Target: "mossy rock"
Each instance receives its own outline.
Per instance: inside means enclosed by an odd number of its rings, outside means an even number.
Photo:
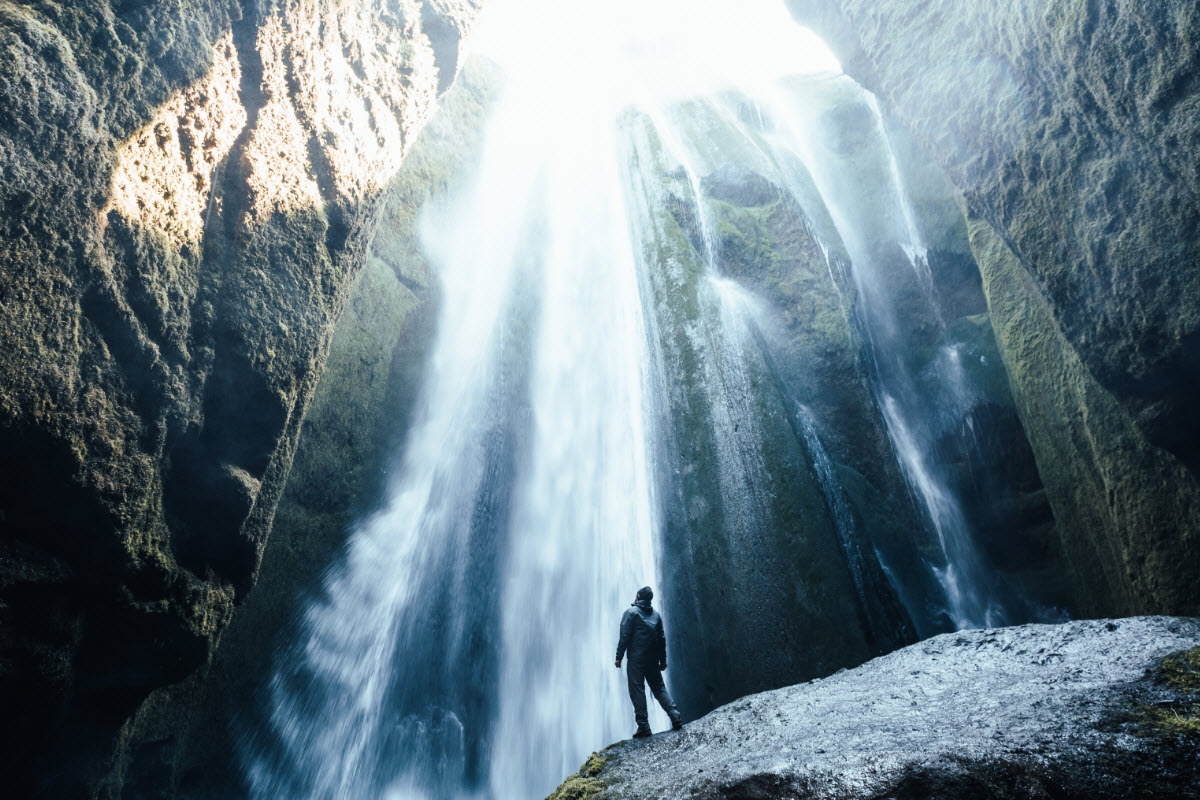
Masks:
[[[577,774],[571,776],[550,795],[546,800],[583,800],[597,796],[606,788],[606,784],[602,781],[598,777],[608,761],[607,757],[598,752],[590,755]]]
[[[1182,691],[1189,692],[1200,692],[1200,646],[1192,649],[1173,654],[1164,659],[1162,665],[1162,673],[1169,684]]]
[[[696,598],[672,615],[680,661],[704,665],[674,687],[681,706],[698,713],[742,694],[819,675],[859,662],[873,653],[855,605],[855,591],[830,514],[791,414],[794,402],[839,414],[835,451],[847,450],[847,442],[879,439],[878,427],[858,436],[871,406],[858,361],[860,345],[840,303],[851,287],[838,287],[805,209],[756,170],[764,166],[735,153],[700,179],[706,193],[698,207],[692,183],[663,148],[649,124],[636,153],[649,190],[645,255],[668,395],[667,463],[675,464],[663,535],[664,551],[681,554],[672,566],[675,575],[686,575],[687,590],[674,592],[671,575],[664,578],[666,594]],[[780,645],[748,670],[738,668],[728,654],[769,635]],[[716,248],[720,267],[709,281],[708,246]],[[726,304],[743,302],[763,311],[743,315]],[[856,451],[855,463],[869,464],[869,455]],[[729,445],[736,430],[743,449]],[[734,312],[744,321],[730,324]]]
[[[1154,677],[1169,689],[1174,698],[1152,705],[1142,705],[1132,716],[1139,735],[1169,740],[1182,738],[1200,744],[1200,646],[1174,653],[1163,658]]]

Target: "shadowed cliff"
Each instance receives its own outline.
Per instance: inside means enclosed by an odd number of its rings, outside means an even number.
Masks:
[[[236,603],[255,582],[261,554],[346,289],[362,264],[387,180],[457,68],[458,44],[476,10],[473,2],[384,5],[356,2],[314,9],[298,3],[176,2],[6,3],[0,3],[0,164],[0,208],[0,439],[6,456],[0,489],[3,703],[11,717],[3,757],[19,793],[81,793],[101,779],[119,787],[123,763],[113,759],[115,736],[152,690],[183,678],[207,660]]]
[[[848,73],[873,91],[959,190],[1002,358],[1056,520],[1079,609],[1083,614],[1200,613],[1200,584],[1195,580],[1200,526],[1200,425],[1193,410],[1200,371],[1200,184],[1196,169],[1200,132],[1200,9],[1190,2],[1131,4],[1110,0],[965,4],[789,0],[795,17],[827,39]]]

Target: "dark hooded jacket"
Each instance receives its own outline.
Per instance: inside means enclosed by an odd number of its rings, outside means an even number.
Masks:
[[[620,626],[620,635],[615,657],[620,660],[628,653],[629,660],[640,665],[657,666],[666,662],[666,643],[664,626],[661,616],[653,609],[648,601],[640,600],[624,613]]]

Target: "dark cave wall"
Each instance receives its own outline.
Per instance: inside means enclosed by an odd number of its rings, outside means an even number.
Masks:
[[[473,2],[307,4],[221,1],[18,3],[2,0],[0,8],[0,436],[5,456],[0,491],[0,703],[9,714],[2,759],[15,794],[85,795],[102,784],[118,792],[124,765],[118,745],[132,736],[126,723],[154,689],[183,679],[208,660],[236,604],[256,581],[262,552],[346,290],[364,262],[386,182],[458,65],[458,43],[477,8]]]
[[[921,3],[851,0],[789,0],[795,17],[824,36],[850,74],[872,90],[960,191],[1002,356],[1055,518],[1081,614],[1200,613],[1200,585],[1195,581],[1200,523],[1200,426],[1193,408],[1200,380],[1200,148],[1200,8],[1189,2],[1134,3],[1121,0]]]

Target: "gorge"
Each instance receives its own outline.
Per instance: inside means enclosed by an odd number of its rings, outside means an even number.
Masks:
[[[1190,414],[1197,378],[1199,12],[1184,2],[867,3],[856,0],[588,4],[527,0],[1,2],[0,438],[5,444],[0,632],[8,768],[16,796],[521,798],[558,792],[560,796],[827,796],[816,775],[841,774],[843,796],[969,796],[947,774],[1004,774],[977,797],[1017,797],[1031,773],[1050,797],[1194,791],[1197,697],[1184,651],[1199,645],[1194,620],[1068,621],[1111,617],[1199,615],[1197,429]],[[959,761],[891,761],[905,723],[884,743],[843,730],[839,756],[779,761],[804,734],[788,728],[748,734],[746,716],[840,706],[840,691],[888,699],[950,686],[968,717],[996,691],[1038,697],[1005,681],[1009,642],[1072,651],[1078,670],[1038,659],[1076,704],[1105,710],[1068,721],[1010,706],[1010,729],[1106,739],[1087,755],[963,744]],[[670,685],[689,723],[682,740],[587,757],[632,732],[623,679],[610,667],[619,614],[648,582],[667,621]],[[921,659],[962,660],[969,641],[983,677],[958,684]],[[902,777],[848,788],[871,759]],[[731,729],[765,754],[737,763]],[[1161,786],[1129,763],[1163,764]],[[692,780],[705,763],[734,777]],[[933,749],[955,756],[952,725]]]

